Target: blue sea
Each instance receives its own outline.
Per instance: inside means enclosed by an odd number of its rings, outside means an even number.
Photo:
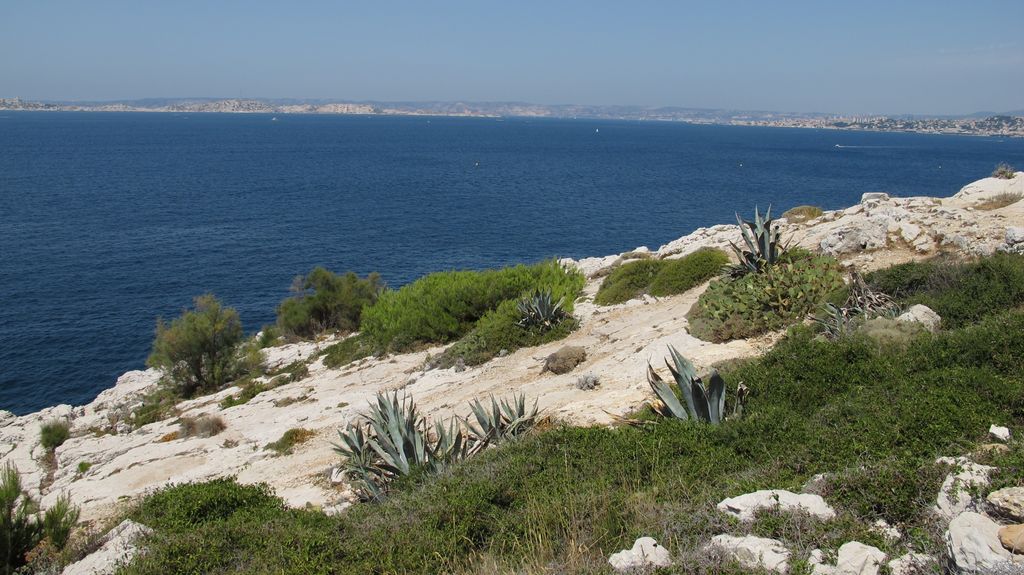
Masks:
[[[290,115],[0,112],[0,409],[23,413],[58,403],[85,404],[125,371],[144,367],[157,317],[173,318],[199,294],[211,292],[238,309],[249,332],[274,320],[274,308],[287,293],[293,278],[319,264],[336,271],[378,272],[394,287],[433,271],[492,267],[553,257],[580,257],[618,253],[644,244],[654,248],[704,225],[732,222],[735,214],[771,204],[777,213],[801,203],[837,209],[857,202],[863,192],[884,191],[896,195],[950,195],[1003,162],[1024,166],[1024,140],[993,138],[607,121]]]

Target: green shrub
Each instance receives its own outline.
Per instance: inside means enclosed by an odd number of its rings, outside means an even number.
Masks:
[[[372,343],[375,350],[383,352],[395,352],[406,351],[422,345],[452,342],[470,332],[480,319],[506,302],[511,302],[513,311],[518,299],[538,290],[549,290],[556,300],[563,299],[566,312],[571,313],[572,303],[584,285],[584,278],[576,269],[567,269],[553,259],[533,266],[520,266],[479,272],[467,271],[446,272],[431,274],[397,290],[383,293],[375,305],[364,310],[361,331]]]
[[[940,315],[944,329],[960,327],[977,321],[989,314],[1016,307],[1024,304],[1024,256],[1012,254],[997,254],[974,262],[957,262],[941,260],[899,265],[867,275],[867,280],[872,286],[896,297],[898,302],[905,307],[915,304],[926,305]]]
[[[155,529],[171,533],[186,532],[206,524],[226,520],[238,514],[250,516],[283,509],[283,502],[277,498],[267,484],[239,485],[231,478],[219,478],[207,482],[176,485],[159,490],[143,499],[130,515],[132,519]]]
[[[339,276],[321,267],[316,267],[308,276],[296,278],[296,289],[298,294],[283,301],[277,309],[278,326],[286,333],[301,337],[310,337],[326,330],[354,331],[358,329],[363,308],[374,304],[385,287],[378,273],[372,273],[362,279],[352,272]]]
[[[89,471],[92,467],[92,463],[88,461],[80,461],[76,468],[78,474],[83,475]]]
[[[68,422],[61,420],[56,420],[43,424],[40,430],[40,442],[45,449],[52,450],[61,445],[70,437],[70,426]]]
[[[663,260],[664,264],[651,283],[648,290],[651,295],[658,296],[667,296],[685,292],[721,274],[722,270],[729,262],[728,256],[723,251],[715,249],[706,249],[697,251],[682,258],[673,260]]]
[[[339,342],[331,345],[324,350],[324,365],[329,368],[337,368],[366,357],[373,355],[374,351],[373,345],[369,338],[361,334],[357,334],[346,338]]]
[[[603,280],[594,300],[597,305],[610,305],[624,302],[637,297],[645,293],[664,264],[663,260],[642,259],[625,263],[613,269]]]
[[[594,299],[598,305],[611,305],[625,302],[647,293],[660,297],[682,293],[720,274],[729,261],[728,257],[723,251],[715,249],[707,249],[698,251],[678,259],[668,260],[655,260],[651,259],[631,261],[616,268],[604,279]]]
[[[181,396],[188,398],[198,393],[216,391],[237,376],[238,366],[236,349],[243,336],[242,327],[237,312],[232,308],[224,308],[214,296],[210,294],[196,297],[194,310],[186,310],[169,325],[158,319],[152,352],[147,361],[147,365],[163,370]]]
[[[801,320],[807,314],[817,310],[829,295],[843,286],[841,269],[836,259],[826,256],[803,257],[797,258],[788,257],[761,273],[752,273],[736,278],[725,278],[712,282],[688,314],[691,334],[704,340],[718,342],[758,335]]]
[[[791,223],[801,223],[819,217],[823,214],[822,208],[816,206],[802,205],[790,209],[782,214],[782,218],[784,218]]]
[[[478,320],[472,330],[438,357],[434,363],[435,367],[447,368],[453,366],[460,360],[467,366],[479,365],[498,355],[502,350],[509,352],[525,347],[537,346],[564,338],[578,327],[578,322],[574,317],[567,315],[558,323],[551,326],[523,326],[516,301],[509,300],[499,305],[497,309],[488,312]]]

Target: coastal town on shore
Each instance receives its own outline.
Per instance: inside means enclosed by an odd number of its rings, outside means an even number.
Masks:
[[[339,102],[245,99],[160,99],[108,102],[42,102],[11,98],[0,98],[0,111],[110,112],[219,113],[313,114],[474,117],[499,118],[507,117],[655,121],[703,124],[889,132],[902,132],[1007,137],[1024,137],[1024,116],[1019,111],[1005,114],[978,114],[962,117],[899,117],[864,115],[857,116],[810,113],[785,113],[754,111],[738,111],[671,107],[651,108],[631,106],[544,105],[523,103],[411,102]]]

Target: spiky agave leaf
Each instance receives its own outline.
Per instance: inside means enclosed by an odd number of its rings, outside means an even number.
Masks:
[[[647,379],[650,386],[660,401],[661,405],[652,405],[652,408],[661,415],[667,417],[672,417],[683,420],[688,419],[687,411],[671,388],[654,370],[652,366],[648,363]]]
[[[707,391],[709,409],[710,421],[717,424],[724,420],[725,382],[716,370],[712,370],[709,379],[709,383]]]
[[[540,327],[549,329],[566,317],[567,313],[562,308],[565,298],[560,298],[556,303],[550,290],[541,291],[537,290],[533,294],[522,299],[516,304],[521,318],[518,323],[523,327]]]

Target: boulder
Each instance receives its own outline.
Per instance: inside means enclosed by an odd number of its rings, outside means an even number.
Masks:
[[[1001,426],[993,425],[990,426],[989,433],[993,438],[1004,443],[1009,441],[1011,435],[1010,431],[1007,427]]]
[[[897,321],[918,323],[925,327],[929,332],[937,332],[941,325],[941,317],[931,309],[926,306],[919,304],[911,306],[906,312],[897,317]]]
[[[959,515],[952,520],[944,536],[950,567],[959,573],[977,575],[999,573],[1024,573],[1024,557],[1015,556],[1002,547],[999,537],[999,525],[984,515],[968,511]]]
[[[1007,227],[1005,231],[1005,244],[1008,246],[1015,246],[1024,243],[1024,227]]]
[[[962,457],[956,459],[945,457],[937,459],[936,463],[956,466],[956,471],[947,475],[940,489],[934,510],[942,517],[946,519],[951,519],[968,510],[976,508],[976,503],[969,492],[971,488],[989,484],[989,475],[995,468],[975,463],[966,458]]]
[[[870,192],[862,194],[861,203],[876,201],[887,201],[891,198],[887,193],[879,192]]]
[[[882,564],[887,557],[885,553],[874,547],[854,541],[843,544],[839,549],[835,567],[824,563],[823,553],[817,549],[811,552],[808,562],[812,568],[812,575],[877,575]]]
[[[797,494],[784,490],[762,490],[722,500],[717,506],[718,510],[736,517],[742,521],[752,521],[756,512],[761,509],[769,509],[778,508],[785,511],[800,510],[821,519],[831,519],[835,517],[835,512],[820,495],[805,493]]]
[[[998,532],[998,537],[1000,542],[1005,549],[1015,554],[1024,554],[1024,524],[1015,524],[1001,527]]]
[[[661,546],[652,537],[641,537],[635,541],[631,549],[621,551],[610,556],[608,562],[617,573],[633,573],[659,567],[666,567],[671,565],[671,558],[668,550]]]
[[[997,490],[988,494],[986,501],[988,510],[993,515],[1005,518],[1019,523],[1024,522],[1024,487],[1010,487]]]
[[[549,371],[556,374],[567,374],[586,359],[586,353],[584,348],[576,346],[567,346],[560,349],[546,358],[544,365],[543,371]]]
[[[136,544],[139,539],[151,533],[151,529],[141,524],[129,520],[125,520],[109,532],[103,539],[104,543],[99,549],[77,562],[66,567],[61,575],[111,575],[117,571],[118,567],[129,563],[140,550]]]
[[[878,249],[886,247],[888,242],[888,229],[890,220],[886,218],[869,218],[863,219],[859,218],[856,223],[834,230],[819,242],[821,250],[832,255],[838,255],[860,251]]]
[[[790,552],[779,540],[750,536],[738,537],[725,534],[714,536],[706,548],[718,551],[728,557],[737,561],[744,567],[750,569],[762,568],[782,573],[788,572]]]

